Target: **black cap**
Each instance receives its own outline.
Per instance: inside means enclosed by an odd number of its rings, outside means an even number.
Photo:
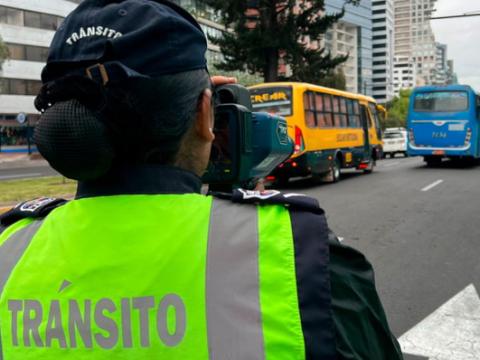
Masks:
[[[130,77],[153,77],[207,68],[205,55],[207,48],[207,41],[205,35],[197,22],[189,13],[179,6],[167,0],[84,0],[65,20],[56,33],[52,42],[47,63],[42,73],[42,82],[48,82],[70,74],[86,75],[103,83],[120,81]]]

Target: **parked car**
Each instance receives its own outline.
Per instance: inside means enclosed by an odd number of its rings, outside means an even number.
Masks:
[[[384,133],[383,138],[383,156],[385,157],[389,156],[393,158],[397,154],[402,154],[407,158],[407,140],[408,136],[405,128],[387,128]]]

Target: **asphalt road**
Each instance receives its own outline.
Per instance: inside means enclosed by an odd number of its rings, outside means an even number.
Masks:
[[[399,337],[470,284],[480,291],[480,166],[465,168],[447,162],[436,168],[427,168],[420,158],[396,158],[380,161],[374,173],[367,175],[360,173],[346,173],[340,183],[317,186],[305,180],[291,182],[285,190],[302,192],[317,198],[327,213],[330,227],[342,238],[345,244],[361,250],[374,265],[378,289],[384,304],[393,331]],[[475,328],[480,329],[480,313]]]
[[[0,181],[13,180],[29,178],[33,178],[58,175],[58,173],[46,164],[40,166],[30,165],[23,165],[12,167],[7,164],[3,164],[3,167],[0,167]]]

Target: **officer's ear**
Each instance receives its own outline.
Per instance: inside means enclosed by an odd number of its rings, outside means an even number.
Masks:
[[[195,122],[195,128],[197,136],[202,140],[209,143],[213,142],[215,137],[213,133],[213,118],[212,91],[209,89],[205,89],[203,93],[200,96],[197,108],[197,112]]]

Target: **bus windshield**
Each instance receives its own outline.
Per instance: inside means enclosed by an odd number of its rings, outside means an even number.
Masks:
[[[465,91],[437,91],[433,92],[423,92],[415,94],[414,103],[414,110],[418,112],[456,112],[468,110],[468,93]]]
[[[281,116],[292,116],[292,87],[272,87],[270,88],[266,88],[250,89],[251,98],[254,111],[259,112],[265,112]]]

